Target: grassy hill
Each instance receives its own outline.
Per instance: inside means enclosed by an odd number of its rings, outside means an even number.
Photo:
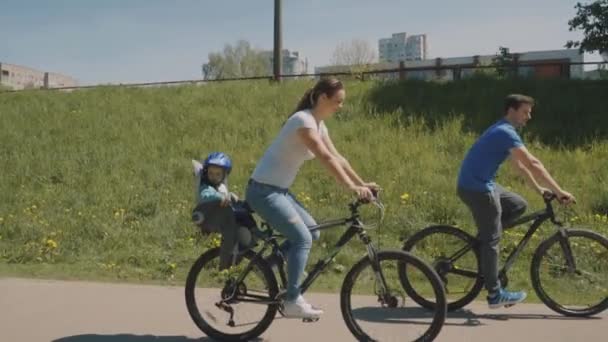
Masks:
[[[191,263],[206,248],[189,222],[193,196],[191,158],[201,159],[210,151],[220,150],[231,155],[235,166],[230,182],[231,189],[241,195],[253,168],[310,82],[293,80],[280,86],[259,81],[176,87],[135,89],[108,87],[70,92],[29,91],[0,94],[0,272],[5,274],[34,275],[49,277],[147,281],[182,281]],[[573,211],[560,211],[568,221],[608,233],[608,130],[606,81],[515,81],[475,80],[446,84],[414,82],[400,83],[348,83],[345,109],[327,123],[334,143],[363,177],[382,184],[387,213],[384,224],[371,235],[383,247],[398,247],[401,239],[431,223],[456,224],[474,232],[470,214],[455,196],[455,182],[460,160],[477,135],[500,115],[502,99],[509,92],[522,92],[537,98],[539,103],[523,135],[530,150],[541,159],[563,187],[576,195],[579,203]],[[341,190],[316,161],[305,165],[292,189],[319,220],[344,216],[351,195]],[[525,195],[532,209],[540,208],[543,202],[505,167],[500,171],[499,182]],[[320,242],[313,247],[313,260],[324,253],[342,232],[342,228],[324,233]],[[355,241],[338,257],[336,263],[348,267],[364,252]],[[338,268],[318,288],[335,288],[343,275]],[[516,281],[527,284],[527,263],[522,262]],[[504,246],[509,247],[519,231],[507,234]]]

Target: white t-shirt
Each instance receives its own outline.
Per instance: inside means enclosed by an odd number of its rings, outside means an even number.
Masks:
[[[292,184],[300,168],[305,161],[315,158],[313,153],[306,147],[297,134],[298,128],[308,128],[316,130],[322,137],[328,135],[328,131],[323,121],[320,121],[318,125],[310,110],[304,110],[295,113],[288,119],[282,128],[278,136],[266,151],[253,172],[252,177],[255,181],[276,186],[283,188],[289,188]]]

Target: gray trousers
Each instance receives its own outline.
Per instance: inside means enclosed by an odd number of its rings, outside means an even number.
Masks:
[[[480,267],[485,280],[485,288],[491,293],[498,291],[501,287],[498,277],[499,267],[499,243],[504,225],[514,220],[523,214],[527,208],[527,203],[522,197],[515,193],[506,190],[496,183],[493,192],[478,192],[470,191],[459,188],[457,192],[459,197],[468,207],[472,213],[473,217],[478,229],[478,238],[480,241]]]

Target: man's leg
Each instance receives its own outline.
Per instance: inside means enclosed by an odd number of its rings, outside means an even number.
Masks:
[[[478,229],[478,237],[480,241],[480,261],[481,273],[483,274],[486,288],[489,293],[495,293],[499,291],[501,286],[498,277],[499,243],[502,231],[501,222],[501,211],[500,202],[495,193],[490,192],[484,193],[470,191],[459,189],[457,194],[470,209]]]
[[[503,227],[514,221],[522,215],[526,211],[527,207],[527,203],[525,199],[519,195],[513,192],[508,191],[501,186],[496,183],[495,189],[500,199],[500,203],[502,210],[502,214],[501,219]]]

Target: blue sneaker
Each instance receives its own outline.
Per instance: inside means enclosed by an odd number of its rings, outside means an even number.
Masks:
[[[505,307],[509,307],[519,303],[523,302],[527,296],[526,292],[521,291],[515,292],[511,292],[501,289],[494,294],[488,295],[487,299],[489,308],[494,309]]]

